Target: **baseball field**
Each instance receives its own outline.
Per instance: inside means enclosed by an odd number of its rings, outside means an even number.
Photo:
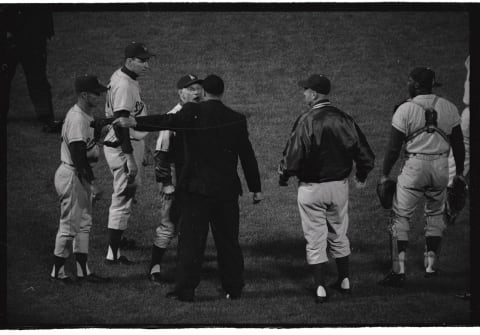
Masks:
[[[10,327],[127,326],[189,327],[195,325],[221,326],[302,327],[397,325],[414,326],[439,325],[471,325],[469,302],[454,297],[470,286],[469,210],[465,209],[455,224],[447,228],[439,262],[440,276],[429,279],[423,277],[423,217],[420,205],[413,220],[407,264],[407,282],[404,288],[386,288],[376,284],[389,271],[388,211],[381,208],[374,192],[380,174],[394,105],[407,98],[406,82],[410,69],[419,66],[433,67],[442,86],[435,91],[456,104],[461,112],[465,71],[464,62],[469,52],[469,15],[461,6],[413,10],[406,5],[395,10],[323,10],[318,6],[314,10],[276,11],[220,11],[178,11],[148,10],[140,5],[118,11],[104,7],[81,11],[69,6],[54,13],[55,35],[48,45],[48,70],[56,116],[61,119],[75,102],[73,83],[75,75],[94,73],[104,84],[121,64],[125,45],[134,40],[146,43],[157,55],[150,63],[151,72],[140,80],[142,95],[150,114],[164,113],[177,103],[176,80],[186,73],[194,73],[202,77],[214,73],[226,80],[224,103],[248,116],[250,137],[259,163],[265,200],[254,207],[248,194],[240,198],[241,214],[240,240],[245,255],[246,285],[242,299],[228,302],[221,294],[213,239],[209,236],[200,286],[193,304],[169,300],[164,295],[172,289],[172,283],[154,284],[146,277],[154,231],[157,224],[159,196],[154,177],[152,152],[147,157],[143,180],[126,235],[136,240],[136,248],[124,252],[136,265],[110,267],[103,262],[107,246],[107,219],[113,180],[103,156],[93,170],[105,195],[95,205],[89,260],[91,270],[112,278],[112,283],[62,286],[48,281],[60,208],[52,180],[60,159],[60,135],[42,133],[37,123],[21,67],[14,80],[7,129],[7,279],[6,320]],[[302,92],[296,83],[313,73],[323,73],[332,80],[331,102],[356,118],[376,155],[376,165],[369,177],[366,188],[358,190],[351,185],[349,209],[350,221],[352,297],[345,297],[333,292],[328,303],[316,306],[312,295],[313,284],[305,259],[304,241],[296,203],[296,186],[292,179],[288,188],[279,188],[276,168],[294,120],[305,109]],[[175,239],[166,255],[163,269],[172,278],[175,265],[176,245]],[[331,259],[326,277],[333,282],[336,277],[335,263]],[[147,136],[148,147],[153,150],[157,132]],[[74,261],[68,260],[66,269],[74,273]],[[100,108],[95,115],[104,116]]]

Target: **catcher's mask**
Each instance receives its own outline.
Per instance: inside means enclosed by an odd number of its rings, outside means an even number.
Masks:
[[[385,181],[377,184],[376,191],[382,207],[385,209],[390,209],[392,208],[393,198],[394,195],[396,190],[396,181],[389,179]]]

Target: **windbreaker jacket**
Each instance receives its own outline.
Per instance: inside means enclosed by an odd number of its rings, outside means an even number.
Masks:
[[[290,137],[284,150],[280,170],[285,176],[297,176],[299,181],[318,183],[345,179],[350,175],[354,161],[356,165],[356,175],[359,181],[364,181],[374,166],[374,155],[364,135],[352,117],[331,105],[328,100],[321,100],[308,111],[304,113],[296,120]]]

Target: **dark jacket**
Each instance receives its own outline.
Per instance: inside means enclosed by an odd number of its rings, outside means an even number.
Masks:
[[[356,164],[356,177],[363,182],[374,166],[374,155],[365,137],[353,118],[330,104],[329,100],[321,100],[310,110],[302,114],[296,121],[289,140],[285,148],[281,165],[282,172],[288,176],[297,176],[300,181],[317,183],[331,181],[342,180],[348,177],[352,170],[354,160]]]
[[[247,125],[245,116],[230,109],[218,100],[210,100],[199,103],[186,103],[181,110],[175,114],[153,115],[136,118],[137,123],[136,130],[149,131],[156,131],[164,129],[178,130],[185,129],[183,133],[184,143],[184,165],[177,186],[177,190],[189,192],[222,199],[230,199],[235,198],[242,194],[241,182],[237,173],[237,167],[239,157],[244,172],[248,187],[251,192],[261,192],[261,185],[257,161],[251,144],[248,137]]]

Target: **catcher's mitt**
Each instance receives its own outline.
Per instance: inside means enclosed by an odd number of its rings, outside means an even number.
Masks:
[[[396,189],[396,181],[390,179],[386,179],[386,180],[377,184],[376,191],[381,204],[384,209],[391,209],[392,207],[393,197],[395,193]]]

